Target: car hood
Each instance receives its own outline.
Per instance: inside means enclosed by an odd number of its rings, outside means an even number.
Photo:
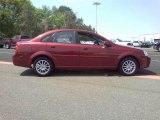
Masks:
[[[126,51],[130,52],[128,51],[139,52],[143,52],[143,50],[139,48],[136,48],[132,46],[127,46],[115,44],[113,46],[115,49],[116,47],[118,51]]]

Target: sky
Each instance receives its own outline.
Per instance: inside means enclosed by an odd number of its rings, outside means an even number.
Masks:
[[[128,39],[132,37],[137,37],[141,36],[139,35],[160,33],[160,0],[31,0],[32,4],[36,7],[40,8],[44,5],[45,5],[51,8],[54,6],[58,7],[62,5],[64,5],[71,8],[73,11],[77,16],[78,17],[83,19],[85,24],[90,25],[95,28],[96,24],[96,6],[92,4],[95,2],[99,2],[101,3],[97,8],[97,33],[107,38],[115,38]]]

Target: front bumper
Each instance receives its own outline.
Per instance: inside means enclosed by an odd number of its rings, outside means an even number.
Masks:
[[[147,56],[142,58],[142,62],[140,68],[140,69],[147,68],[150,66],[151,58]]]

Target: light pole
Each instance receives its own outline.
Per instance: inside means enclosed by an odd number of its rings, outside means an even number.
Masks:
[[[95,2],[92,4],[96,6],[96,34],[97,32],[97,6],[101,4],[100,2]]]

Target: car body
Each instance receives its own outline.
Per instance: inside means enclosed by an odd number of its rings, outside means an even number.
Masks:
[[[130,47],[118,45],[113,43],[105,38],[93,32],[83,30],[71,29],[64,30],[55,30],[49,31],[38,36],[29,41],[23,42],[18,42],[16,46],[16,50],[13,56],[13,64],[19,66],[33,68],[36,73],[41,76],[45,76],[50,74],[53,70],[58,69],[69,69],[73,70],[90,69],[107,69],[118,70],[124,75],[132,75],[136,73],[138,69],[141,69],[149,67],[150,59],[145,51],[138,49]]]
[[[141,47],[141,44],[143,44],[139,41],[133,41],[133,46],[136,47]]]
[[[152,47],[152,43],[150,42],[142,42],[140,47],[143,48],[148,48]]]
[[[4,42],[4,40],[1,36],[0,38],[0,48],[3,48]]]
[[[120,39],[113,39],[109,40],[116,44],[120,45],[129,46],[133,46],[133,44],[129,41],[124,41]]]
[[[160,52],[160,42],[156,42],[153,46],[153,49],[158,50],[156,51]]]
[[[16,35],[11,38],[5,38],[4,41],[4,46],[6,49],[10,49],[12,47],[16,46],[16,43],[22,41],[26,41],[30,40],[29,36],[23,35]]]

